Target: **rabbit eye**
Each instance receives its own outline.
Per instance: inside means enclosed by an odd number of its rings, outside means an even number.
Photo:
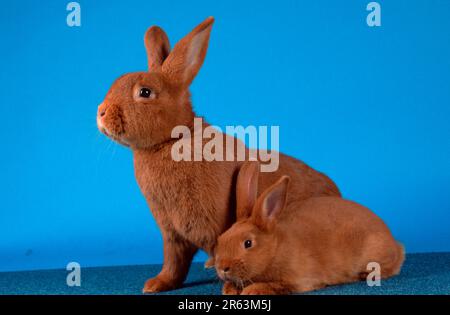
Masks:
[[[151,96],[152,92],[150,89],[146,88],[141,88],[139,92],[139,96],[145,98],[149,98]]]
[[[250,240],[246,240],[244,243],[244,247],[247,249],[251,247],[252,245],[252,241]]]

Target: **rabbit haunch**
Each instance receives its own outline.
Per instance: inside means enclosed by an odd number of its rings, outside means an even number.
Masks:
[[[259,144],[260,148],[267,146],[268,139],[267,126],[259,126],[258,130],[253,126],[226,126],[226,133],[232,136],[225,137],[220,127],[214,126],[203,126],[203,119],[196,117],[194,119],[193,136],[189,127],[183,125],[175,127],[172,131],[172,138],[179,139],[172,145],[171,156],[174,161],[235,161],[258,160],[262,162],[261,167],[261,172],[273,172],[277,170],[279,165],[279,126],[270,126],[270,132],[271,150],[262,149],[256,150],[247,150],[244,143],[236,139],[235,136],[239,139],[244,139],[248,136],[250,147],[255,147]],[[210,139],[205,143],[205,139]]]

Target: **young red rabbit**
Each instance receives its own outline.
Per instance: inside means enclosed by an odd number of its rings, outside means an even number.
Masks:
[[[175,161],[172,157],[172,147],[180,139],[172,138],[172,132],[176,126],[186,126],[192,130],[195,116],[190,99],[189,86],[199,70],[205,57],[213,21],[212,16],[196,27],[185,37],[179,41],[171,51],[167,36],[161,28],[154,26],[148,29],[145,35],[145,43],[148,61],[148,72],[139,72],[126,74],[115,81],[98,109],[97,122],[100,131],[117,142],[130,147],[133,152],[135,175],[139,186],[161,230],[164,243],[164,262],[161,272],[154,278],[147,280],[143,292],[155,292],[172,289],[181,285],[184,280],[195,252],[200,248],[204,250],[212,257],[217,237],[235,221],[234,202],[236,176],[241,162],[236,159],[232,161],[207,160],[195,161]],[[280,154],[279,169],[272,173],[264,173],[261,177],[260,188],[264,189],[282,174],[290,174],[292,181],[292,188],[294,199],[305,199],[313,196],[340,195],[336,185],[326,176],[314,170],[295,158]],[[243,147],[248,152],[243,143],[233,138],[237,146]],[[230,135],[220,134],[223,139],[229,139]],[[182,141],[192,142],[191,137]],[[237,150],[230,153],[235,157]],[[204,129],[210,125],[203,124]]]
[[[364,279],[368,273],[367,264],[374,261],[380,265],[381,277],[385,278],[398,274],[404,259],[403,247],[396,242],[384,222],[368,209],[356,203],[336,197],[314,197],[302,202],[286,204],[288,190],[289,176],[283,176],[257,198],[259,167],[257,162],[245,162],[238,176],[237,185],[237,222],[218,239],[215,260],[217,273],[225,282],[223,294],[284,294],[314,290],[330,285],[352,282]]]

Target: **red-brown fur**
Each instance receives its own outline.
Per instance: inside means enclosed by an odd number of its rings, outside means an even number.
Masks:
[[[141,72],[126,74],[115,81],[98,109],[97,122],[100,131],[114,140],[131,148],[133,152],[136,179],[161,230],[164,242],[164,263],[160,274],[146,282],[143,292],[155,292],[172,289],[182,285],[194,254],[200,247],[213,257],[217,237],[235,221],[235,183],[238,170],[242,162],[200,161],[174,161],[171,156],[171,149],[176,140],[171,138],[171,130],[178,125],[184,125],[192,128],[195,115],[193,111],[188,88],[201,66],[206,54],[213,18],[208,18],[178,43],[171,52],[169,42],[163,30],[155,26],[146,31],[145,40],[149,68],[148,72]],[[312,169],[305,164],[291,157],[281,154],[279,170],[273,173],[264,173],[261,177],[260,188],[265,189],[282,174],[289,174],[292,179],[292,196],[288,202],[306,199],[313,196],[340,195],[336,186],[328,177]],[[152,93],[150,98],[139,98],[139,90],[143,87],[150,88]],[[244,145],[238,140],[236,145]]]
[[[381,278],[385,278],[398,274],[404,259],[403,247],[397,243],[382,220],[368,209],[354,202],[337,197],[314,197],[302,202],[293,202],[286,204],[287,196],[292,194],[292,186],[288,189],[289,177],[284,176],[266,190],[256,200],[259,172],[257,162],[246,162],[241,168],[237,182],[237,222],[218,239],[215,260],[218,275],[226,281],[223,290],[223,294],[284,294],[314,290],[326,286],[362,280],[368,274],[367,265],[371,262],[377,262],[381,268]],[[252,244],[248,249],[244,245],[246,240],[251,240]]]

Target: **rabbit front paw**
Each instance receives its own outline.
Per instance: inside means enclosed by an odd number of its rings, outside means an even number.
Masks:
[[[157,276],[158,277],[152,278],[147,280],[142,291],[144,294],[149,293],[154,293],[171,290],[172,289],[176,289],[177,285],[168,281],[166,281]]]
[[[256,283],[250,285],[246,287],[242,290],[241,295],[271,295],[275,294],[274,290],[269,286],[263,283]]]
[[[222,294],[225,295],[238,295],[241,293],[241,289],[238,288],[231,282],[228,281],[224,283],[222,290]]]
[[[284,285],[279,283],[254,283],[242,289],[241,295],[271,295],[284,294],[288,294],[292,292],[289,286]]]
[[[204,268],[206,269],[213,268],[215,264],[215,260],[214,257],[210,257],[204,264]]]

